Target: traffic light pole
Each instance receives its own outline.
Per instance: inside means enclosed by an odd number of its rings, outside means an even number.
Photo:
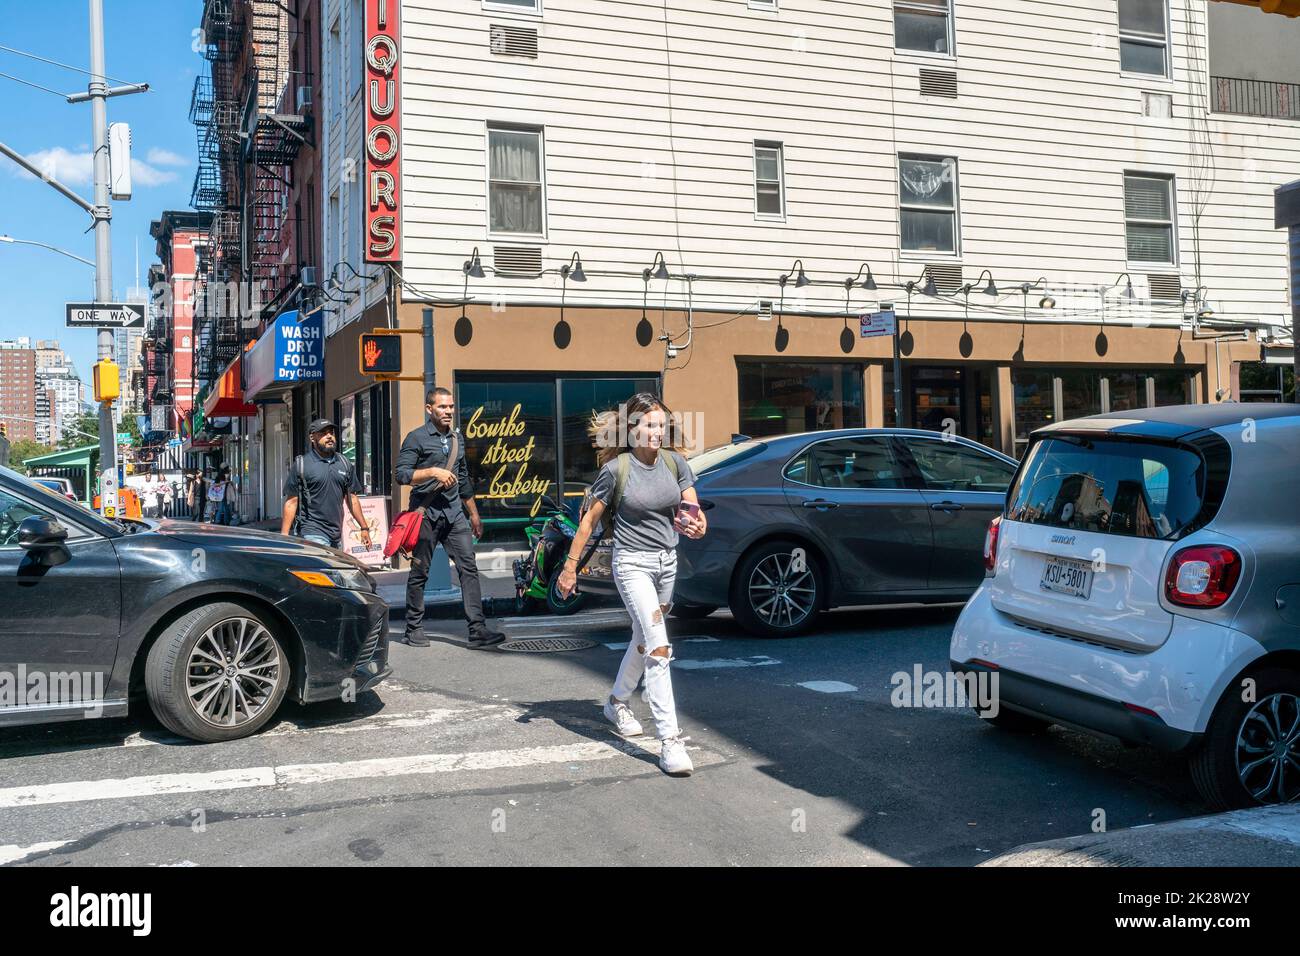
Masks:
[[[108,90],[105,73],[104,29],[102,0],[89,0],[90,67],[91,75],[87,93],[91,102],[94,188],[94,204],[91,213],[94,220],[96,276],[96,302],[107,303],[113,302],[111,239],[110,177],[106,101]],[[101,505],[106,513],[116,515],[116,432],[111,402],[101,402],[99,410],[99,434],[101,481]],[[111,328],[99,328],[98,333],[98,356],[101,361],[112,358],[114,337]]]

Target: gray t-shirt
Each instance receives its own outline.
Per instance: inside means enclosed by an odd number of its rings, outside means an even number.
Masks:
[[[638,551],[673,550],[678,542],[678,534],[672,523],[683,491],[695,485],[694,476],[684,457],[676,452],[665,452],[674,456],[677,466],[676,481],[667,464],[661,459],[651,466],[643,464],[635,455],[631,455],[626,482],[613,523],[615,547]],[[612,497],[617,478],[618,462],[617,456],[601,468],[591,488],[592,497],[608,506]]]

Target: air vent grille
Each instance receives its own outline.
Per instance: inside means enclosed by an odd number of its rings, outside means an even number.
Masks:
[[[938,291],[944,294],[954,294],[962,287],[962,270],[960,266],[949,264],[928,264],[925,271],[933,278]]]
[[[919,79],[920,91],[922,95],[949,98],[957,98],[958,94],[957,81],[957,75],[955,71],[923,68],[919,70]]]
[[[1179,275],[1155,274],[1147,275],[1151,300],[1160,300],[1179,301],[1181,296],[1181,281]]]
[[[542,272],[542,251],[540,247],[532,246],[500,246],[493,249],[493,267],[498,274],[508,276],[536,277]]]
[[[493,55],[512,56],[536,59],[539,54],[539,45],[538,30],[532,27],[498,24],[490,24],[490,50]]]
[[[772,300],[758,300],[757,307],[757,311],[756,315],[759,320],[771,320],[773,313],[773,304]]]

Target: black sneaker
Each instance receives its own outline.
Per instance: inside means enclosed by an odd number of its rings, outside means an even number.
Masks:
[[[485,627],[470,632],[467,646],[471,649],[481,649],[497,645],[505,641],[505,634],[490,630]]]
[[[430,642],[427,637],[423,632],[408,632],[404,638],[404,643],[416,647],[426,647],[430,646]]]

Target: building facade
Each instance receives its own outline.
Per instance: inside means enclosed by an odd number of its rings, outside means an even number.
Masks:
[[[0,420],[7,426],[7,437],[11,442],[39,438],[37,422],[38,404],[36,381],[36,352],[29,338],[23,337],[15,340],[0,341]]]
[[[692,444],[831,426],[900,424],[954,431],[1016,455],[1032,429],[1052,420],[1156,404],[1234,399],[1239,364],[1255,361],[1289,318],[1286,235],[1273,227],[1272,190],[1293,177],[1300,146],[1300,90],[1293,75],[1300,23],[1206,0],[986,0],[880,0],[851,4],[780,0],[593,3],[583,0],[323,0],[321,108],[325,261],[357,268],[328,324],[326,400],[383,457],[423,416],[422,386],[359,375],[358,331],[394,324],[412,330],[434,309],[438,382],[454,386],[485,511],[510,529],[546,495],[576,496],[594,464],[583,430],[590,413],[643,386],[657,390],[690,423]],[[404,336],[405,372],[419,374],[419,336]],[[863,336],[896,316],[898,375],[893,336]]]

